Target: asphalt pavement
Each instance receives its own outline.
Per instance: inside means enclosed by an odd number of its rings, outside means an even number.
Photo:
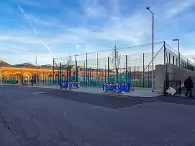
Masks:
[[[0,86],[0,141],[0,145],[4,146],[8,146],[12,145],[17,146],[86,146],[149,146],[195,146],[195,100],[191,100],[183,98],[169,97],[143,98],[123,98],[110,96],[70,92],[53,89],[34,88],[24,87]]]

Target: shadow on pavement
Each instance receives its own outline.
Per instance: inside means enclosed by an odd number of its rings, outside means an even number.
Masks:
[[[156,100],[157,99],[151,98],[140,98],[134,97],[126,98],[122,98],[114,96],[99,95],[95,94],[81,93],[76,92],[72,92],[56,91],[57,90],[49,91],[48,89],[48,91],[44,93],[44,94],[61,98],[78,102],[91,104],[91,105],[107,107],[108,108],[114,108],[112,109],[122,108],[134,105],[150,102],[155,102]]]

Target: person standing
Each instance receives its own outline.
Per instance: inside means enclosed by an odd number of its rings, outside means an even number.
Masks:
[[[33,87],[33,79],[31,79],[31,84]]]
[[[184,84],[187,90],[185,94],[185,96],[188,96],[188,92],[190,94],[190,98],[194,97],[192,95],[193,82],[190,76],[185,80]]]

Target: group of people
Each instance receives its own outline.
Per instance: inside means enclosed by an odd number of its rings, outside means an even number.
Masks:
[[[184,85],[185,86],[187,90],[185,94],[186,98],[188,95],[189,92],[189,97],[192,98],[193,97],[192,94],[193,82],[191,77],[190,76],[185,80]]]

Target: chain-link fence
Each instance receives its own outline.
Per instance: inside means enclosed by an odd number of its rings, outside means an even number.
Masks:
[[[28,71],[24,72],[22,68],[17,74],[9,75],[9,74],[2,76],[1,83],[10,83],[14,84],[17,83],[30,84],[31,79],[36,83],[43,85],[58,85],[62,82],[70,81],[71,82],[80,82],[81,86],[86,86],[101,87],[105,83],[113,83],[120,82],[131,83],[131,87],[135,87],[152,88],[152,70],[154,74],[154,84],[155,82],[155,65],[164,65],[167,63],[173,64],[193,71],[194,67],[193,63],[172,48],[171,46],[164,42],[154,43],[153,66],[152,68],[152,52],[147,52],[148,50],[152,50],[152,45],[150,44],[121,48],[117,48],[115,44],[114,49],[82,54],[75,54],[74,56],[70,56],[58,58],[53,58],[53,65],[48,66],[36,67],[38,68],[28,75]]]
[[[179,52],[174,49],[169,45],[166,43],[165,42],[166,52],[166,60],[165,58],[166,63],[168,63],[182,67],[192,71],[195,71],[194,64],[189,60],[185,57]]]
[[[132,85],[132,87],[139,87],[150,88],[152,84],[152,52],[146,53],[136,53],[142,51],[143,52],[152,48],[152,44],[146,44],[148,45],[143,45],[131,47],[121,48],[115,48],[111,50],[89,53],[72,56],[61,58],[54,58],[55,71],[57,70],[59,76],[57,80],[54,80],[55,83],[60,83],[63,81],[71,81],[80,82],[81,86],[87,86],[102,87],[103,83],[130,82]],[[164,64],[164,42],[154,43],[154,66],[160,64]],[[136,54],[132,54],[133,51]],[[129,55],[126,54],[129,53]]]
[[[63,57],[59,58],[54,58],[52,67],[37,67],[39,73],[33,74],[38,71],[27,74],[23,71],[19,71],[19,74],[5,75],[1,74],[1,83],[11,83],[13,84],[18,83],[30,84],[31,78],[34,83],[38,82],[38,84],[47,85],[58,85],[62,82],[69,81],[76,82],[80,82],[81,86],[87,86],[102,87],[103,83],[124,82],[131,82],[132,87],[152,88],[152,53],[147,50],[152,50],[152,44],[146,44],[137,46],[120,48],[115,45],[112,49],[102,50],[101,51],[82,54],[76,54],[72,56]],[[153,64],[154,80],[155,83],[155,66],[160,64],[164,65],[164,64],[168,63],[185,68],[190,70],[195,71],[194,65],[192,62],[177,51],[173,49],[170,45],[165,42],[158,42],[154,44]],[[35,52],[26,52],[24,58],[24,52],[15,52],[19,55],[21,53],[22,57],[19,57],[20,60],[30,62],[30,60],[33,60],[32,64],[35,63]],[[25,65],[21,68],[25,69]],[[32,69],[36,67],[34,66]]]

